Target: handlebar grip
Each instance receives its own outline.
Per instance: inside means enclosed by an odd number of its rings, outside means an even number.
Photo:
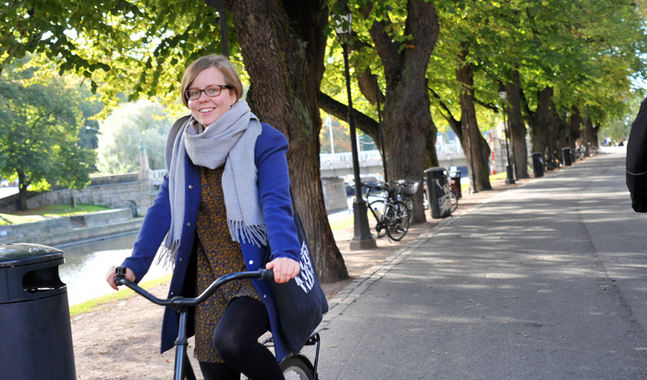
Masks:
[[[116,285],[123,285],[122,280],[126,279],[125,278],[127,268],[125,267],[120,266],[115,268],[115,278],[114,280]]]
[[[274,279],[273,269],[260,269],[259,272],[261,273],[260,280],[269,281],[273,281]]]

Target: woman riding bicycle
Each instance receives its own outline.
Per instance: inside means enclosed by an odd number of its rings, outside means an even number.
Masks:
[[[167,173],[152,207],[148,210],[131,256],[120,265],[127,268],[126,278],[138,282],[147,272],[159,248],[161,258],[175,265],[168,297],[198,295],[218,277],[231,272],[260,269],[269,255],[266,269],[273,269],[276,283],[284,283],[298,275],[300,247],[292,214],[286,153],[289,146],[286,137],[268,124],[261,123],[241,98],[243,91],[241,80],[230,62],[222,56],[212,55],[197,59],[185,71],[181,85],[182,101],[192,113],[174,122],[168,137],[166,153]],[[278,363],[287,353],[280,334],[276,307],[270,286],[266,281],[238,280],[225,286],[196,309],[194,327],[190,322],[189,335],[195,334],[195,352],[205,379],[240,379],[240,372],[255,380],[284,378]],[[162,331],[162,352],[172,348],[178,331],[178,322],[173,310],[166,309]],[[268,329],[274,333],[276,357],[257,340]],[[116,289],[113,266],[106,277],[109,285]]]

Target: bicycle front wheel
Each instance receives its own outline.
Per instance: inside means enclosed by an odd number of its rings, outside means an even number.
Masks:
[[[281,368],[283,372],[284,376],[286,380],[312,380],[314,376],[313,374],[314,370],[309,362],[304,361],[301,357],[295,356],[287,359],[281,363]]]
[[[450,213],[454,213],[456,210],[458,206],[458,199],[456,195],[452,192],[449,193],[450,199],[450,205],[451,203],[450,210],[451,210]]]
[[[400,200],[394,203],[387,205],[387,209],[385,213],[385,221],[387,225],[386,232],[391,239],[395,241],[399,241],[407,234],[411,219],[411,214],[406,204]]]
[[[384,200],[382,199],[371,201],[369,205],[376,220],[376,224],[375,228],[377,233],[377,237],[382,237],[386,235],[386,230],[383,225],[384,219],[384,215],[381,214],[384,207]]]

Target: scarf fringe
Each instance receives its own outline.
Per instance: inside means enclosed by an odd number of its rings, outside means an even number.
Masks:
[[[179,239],[174,241],[168,247],[166,244],[162,244],[159,249],[157,255],[157,265],[162,265],[164,269],[174,269],[177,258],[180,243]]]
[[[263,246],[267,246],[267,232],[264,224],[259,225],[247,226],[245,225],[244,221],[239,221],[229,220],[227,221],[232,240],[241,243],[250,243],[259,247]]]

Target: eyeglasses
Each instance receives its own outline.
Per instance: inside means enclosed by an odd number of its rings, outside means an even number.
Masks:
[[[220,95],[223,88],[229,89],[233,89],[233,86],[229,85],[213,85],[209,86],[202,90],[198,89],[190,89],[185,92],[185,95],[188,100],[196,100],[200,98],[202,91],[209,97],[216,97]]]

